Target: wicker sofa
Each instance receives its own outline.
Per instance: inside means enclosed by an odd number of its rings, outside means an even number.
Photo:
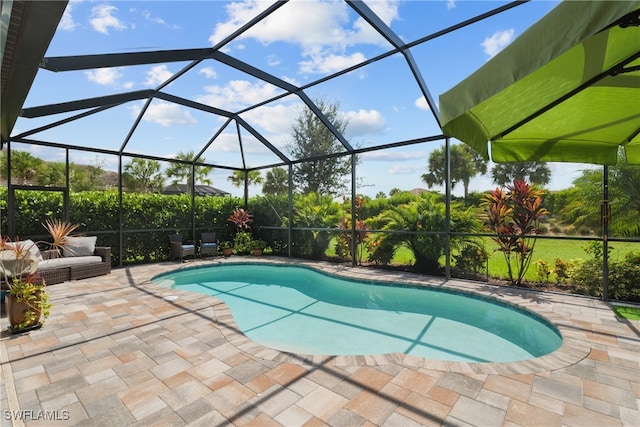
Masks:
[[[41,251],[31,242],[27,240],[24,241],[26,247],[31,247],[39,261],[36,272],[40,274],[48,285],[61,283],[65,281],[81,279],[103,275],[110,274],[111,270],[111,248],[95,246],[96,236],[75,236],[69,238],[62,252],[55,250],[47,250]]]

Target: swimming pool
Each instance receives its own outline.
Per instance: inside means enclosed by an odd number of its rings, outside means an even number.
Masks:
[[[552,352],[562,345],[562,338],[555,327],[539,316],[518,307],[492,299],[454,291],[397,284],[365,283],[337,277],[301,266],[270,264],[225,264],[206,267],[187,268],[155,276],[151,282],[177,289],[214,296],[228,305],[238,326],[248,338],[267,347],[293,353],[315,355],[363,355],[401,353],[438,360],[480,362],[507,362],[532,359]]]

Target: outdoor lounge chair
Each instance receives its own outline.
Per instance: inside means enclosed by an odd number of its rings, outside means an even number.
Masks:
[[[184,257],[191,255],[195,260],[195,242],[191,241],[183,241],[182,234],[170,234],[169,239],[171,259],[180,258],[181,262],[184,262]]]
[[[210,254],[217,255],[218,251],[218,246],[217,237],[215,232],[202,232],[201,235],[201,240],[199,241],[200,249],[200,259],[203,255]]]

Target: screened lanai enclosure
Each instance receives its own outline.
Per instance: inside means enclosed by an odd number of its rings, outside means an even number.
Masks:
[[[0,233],[13,239],[45,237],[41,223],[53,216],[79,224],[82,233],[96,235],[101,246],[111,246],[114,266],[169,260],[168,234],[177,232],[197,242],[203,232],[216,232],[218,240],[238,244],[238,234],[245,233],[249,241],[263,241],[273,256],[308,258],[357,265],[416,270],[423,273],[563,291],[640,302],[640,2],[325,1],[315,0],[220,2],[37,2],[15,1],[2,2],[2,139]],[[241,208],[252,215],[245,229],[229,220]],[[162,194],[167,186],[186,189],[183,194]]]

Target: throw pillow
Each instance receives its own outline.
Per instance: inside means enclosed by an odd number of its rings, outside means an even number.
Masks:
[[[63,250],[63,257],[68,257],[89,256],[94,255],[97,236],[72,236],[65,239]]]
[[[34,259],[39,262],[43,260],[42,255],[37,245],[31,240],[27,239],[28,240],[13,242],[7,242],[6,245],[7,248],[14,248],[19,245],[23,250],[30,252],[30,258]]]

